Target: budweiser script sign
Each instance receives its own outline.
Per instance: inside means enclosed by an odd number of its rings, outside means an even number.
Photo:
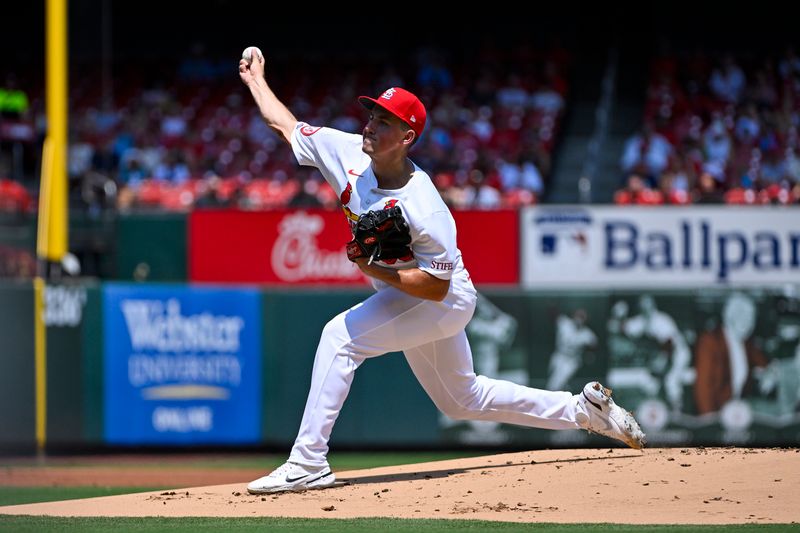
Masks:
[[[278,235],[271,252],[271,266],[276,276],[282,281],[291,282],[313,281],[338,279],[350,281],[360,279],[362,275],[359,269],[347,259],[344,243],[338,250],[323,250],[318,247],[317,237],[324,228],[325,222],[321,216],[300,211],[286,216],[279,222]]]

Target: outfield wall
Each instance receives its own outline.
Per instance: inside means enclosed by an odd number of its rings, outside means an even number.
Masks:
[[[48,288],[46,318],[48,326],[48,441],[51,446],[80,446],[291,445],[302,413],[316,344],[324,324],[337,313],[369,295],[367,288],[328,290],[182,284],[80,283]],[[619,403],[635,411],[654,445],[798,445],[800,438],[800,286],[780,288],[661,290],[522,291],[499,289],[483,290],[475,316],[467,328],[478,373],[542,388],[577,390],[587,381],[598,378],[613,388]],[[331,444],[352,447],[397,446],[584,446],[605,442],[582,432],[554,432],[449,420],[440,415],[415,380],[401,354],[390,354],[367,361],[359,370],[333,436]],[[26,282],[0,284],[0,396],[0,447],[10,450],[34,446],[33,331],[32,286]]]
[[[619,402],[635,412],[654,444],[799,444],[800,440],[800,214],[796,208],[743,207],[633,208],[546,206],[521,210],[456,212],[459,246],[482,298],[468,330],[476,372],[539,388],[575,390],[595,378],[612,387]],[[320,331],[330,318],[369,295],[369,287],[341,250],[349,232],[341,212],[316,210],[253,212],[198,210],[188,214],[75,215],[70,224],[70,246],[91,279],[48,288],[46,298],[48,359],[47,434],[51,446],[290,445],[299,424]],[[578,446],[601,442],[579,432],[548,432],[482,423],[454,422],[441,416],[416,382],[400,353],[369,360],[361,367],[333,436],[333,444],[352,446]],[[31,448],[34,442],[33,292],[30,280],[0,282],[0,449]],[[32,274],[35,220],[25,216],[0,219],[0,275],[24,278]]]

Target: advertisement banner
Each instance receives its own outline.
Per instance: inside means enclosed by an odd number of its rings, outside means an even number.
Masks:
[[[105,400],[104,426],[106,442],[114,444],[190,444],[257,443],[260,438],[261,373],[260,294],[252,289],[222,289],[172,285],[147,286],[128,284],[107,284],[103,288]]]
[[[288,284],[314,284],[365,285],[366,281],[358,268],[346,258],[345,244],[352,238],[348,224],[340,211],[298,211],[282,210],[251,212],[230,210],[218,211],[196,210],[190,214],[189,233],[190,280],[195,281]]]
[[[457,229],[457,241],[465,265],[470,274],[472,281],[476,284],[500,284],[517,285],[520,279],[519,268],[519,210],[499,210],[497,211],[452,211]]]
[[[793,208],[738,207],[725,206],[705,207],[599,207],[555,206],[528,208],[522,212],[522,281],[525,287],[598,287],[623,287],[758,286],[794,283],[800,278],[800,210]]]
[[[194,210],[189,218],[189,273],[191,281],[214,282],[262,283],[288,285],[327,285],[366,286],[367,282],[357,267],[346,258],[345,245],[352,237],[348,223],[340,211],[310,210],[283,210],[252,212],[228,210]],[[492,284],[517,284],[519,280],[519,227],[517,211],[470,211],[453,213],[458,227],[458,244],[473,282]],[[492,235],[491,249],[487,249],[486,235]]]

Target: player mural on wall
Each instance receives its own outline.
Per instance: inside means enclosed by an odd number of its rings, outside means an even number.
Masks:
[[[517,383],[529,384],[529,370],[524,364],[510,369],[503,356],[509,354],[516,337],[518,322],[514,316],[505,312],[479,292],[474,315],[465,328],[473,356],[473,365],[476,373],[488,377],[508,380]],[[500,444],[508,442],[510,436],[500,429],[500,422],[485,420],[455,420],[441,412],[440,427],[448,431],[448,435],[457,442],[468,444]]]
[[[800,426],[800,298],[795,287],[785,287],[779,290],[696,291],[691,293],[677,293],[625,295],[610,303],[607,322],[609,362],[606,382],[632,407],[653,441],[663,444],[685,442],[690,438],[720,444],[748,444],[756,442],[762,434],[772,435],[777,431],[790,443]],[[628,305],[637,306],[637,312],[629,317]]]
[[[782,297],[770,299],[758,291],[734,291],[725,297],[713,322],[700,333],[694,347],[696,378],[693,391],[696,411],[700,419],[718,421],[724,430],[723,439],[727,442],[746,442],[755,428],[765,426],[772,429],[800,427],[800,299],[789,288]],[[759,313],[769,314],[765,317]]]
[[[662,394],[674,411],[681,411],[683,403],[684,386],[694,382],[694,373],[691,369],[691,353],[687,342],[672,316],[658,309],[654,297],[648,294],[642,294],[638,299],[639,314],[628,317],[628,305],[623,299],[612,305],[612,314],[608,324],[609,334],[618,336],[622,335],[635,342],[642,338],[655,344],[656,350],[647,349],[649,354],[639,367],[631,366],[627,369],[616,368],[609,372],[608,378],[610,386],[631,387],[639,387],[651,396]]]
[[[585,309],[579,308],[570,315],[560,313],[556,319],[556,331],[555,350],[551,356],[549,367],[549,374],[546,388],[550,390],[559,390],[567,386],[569,382],[580,368],[587,356],[588,350],[597,347],[597,335],[586,325],[587,313]]]
[[[597,382],[589,382],[580,394],[536,389],[475,374],[465,329],[475,310],[477,295],[456,243],[456,228],[452,216],[427,173],[407,156],[425,129],[427,114],[424,104],[412,93],[399,87],[388,88],[376,98],[361,96],[359,101],[369,114],[361,136],[299,122],[271,90],[264,76],[264,61],[260,54],[252,62],[242,58],[238,71],[268,126],[290,145],[299,164],[317,167],[340,199],[349,186],[348,217],[354,230],[354,240],[348,243],[348,258],[369,278],[376,292],[366,300],[337,315],[324,327],[315,357],[309,393],[300,428],[288,461],[271,473],[248,484],[251,494],[330,487],[336,481],[327,461],[329,439],[358,367],[368,358],[401,350],[417,379],[438,408],[452,418],[487,420],[548,429],[585,429],[620,440],[637,449],[644,445],[644,435],[632,415],[615,404],[610,391]],[[389,240],[395,253],[382,259],[382,242]],[[404,254],[405,247],[410,247],[410,257]]]

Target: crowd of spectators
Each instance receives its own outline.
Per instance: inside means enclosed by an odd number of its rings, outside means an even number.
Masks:
[[[642,129],[627,140],[621,160],[625,183],[615,196],[616,204],[783,204],[800,203],[800,141],[797,136],[800,125],[800,59],[794,49],[788,48],[775,57],[727,54],[715,56],[700,51],[686,55],[665,54],[652,60]]]
[[[224,206],[252,209],[298,206],[336,207],[337,198],[316,169],[297,166],[290,149],[268,130],[237,74],[237,57],[214,61],[199,48],[168,70],[155,73],[131,63],[113,74],[113,95],[104,92],[97,68],[71,74],[68,170],[72,203],[93,210],[114,208],[122,211],[147,208],[185,210],[201,206]],[[268,57],[267,76],[275,91],[300,120],[360,134],[366,113],[356,101],[360,94],[374,95],[391,86],[405,86],[417,92],[428,106],[429,123],[411,157],[430,174],[446,202],[454,208],[493,208],[533,204],[547,190],[552,156],[565,106],[569,54],[558,49],[545,51],[526,45],[507,50],[486,45],[474,56],[447,57],[445,51],[431,48],[417,50],[406,63],[387,68],[382,61],[338,64],[307,57],[303,64]],[[42,96],[32,89],[30,109],[18,120],[34,125],[40,140],[44,125]],[[28,197],[25,209],[35,208]]]
[[[181,209],[216,206],[261,209],[291,206],[336,208],[337,199],[316,169],[297,166],[289,148],[267,129],[236,73],[236,59],[213,60],[199,48],[182,60],[153,72],[151,65],[130,64],[114,73],[111,93],[105,92],[98,68],[79,68],[71,73],[68,167],[72,205],[92,210]],[[359,134],[366,115],[355,99],[399,84],[417,91],[429,107],[429,126],[411,155],[430,174],[446,202],[454,208],[515,207],[537,203],[548,190],[552,158],[564,114],[570,55],[557,47],[545,50],[526,45],[510,48],[483,46],[474,54],[456,54],[433,48],[419,49],[404,62],[388,68],[382,60],[334,63],[312,56],[302,66],[282,58],[269,59],[268,76],[277,93],[301,120]],[[687,204],[691,203],[784,204],[800,202],[800,57],[790,48],[775,56],[703,52],[664,54],[652,59],[641,130],[627,140],[620,160],[625,182],[613,199],[619,204]],[[45,122],[41,83],[30,83],[26,94],[23,76],[4,79],[0,113],[0,211],[35,211],[36,176],[28,176],[27,187],[10,177],[13,142],[27,143],[32,152],[40,151]]]

